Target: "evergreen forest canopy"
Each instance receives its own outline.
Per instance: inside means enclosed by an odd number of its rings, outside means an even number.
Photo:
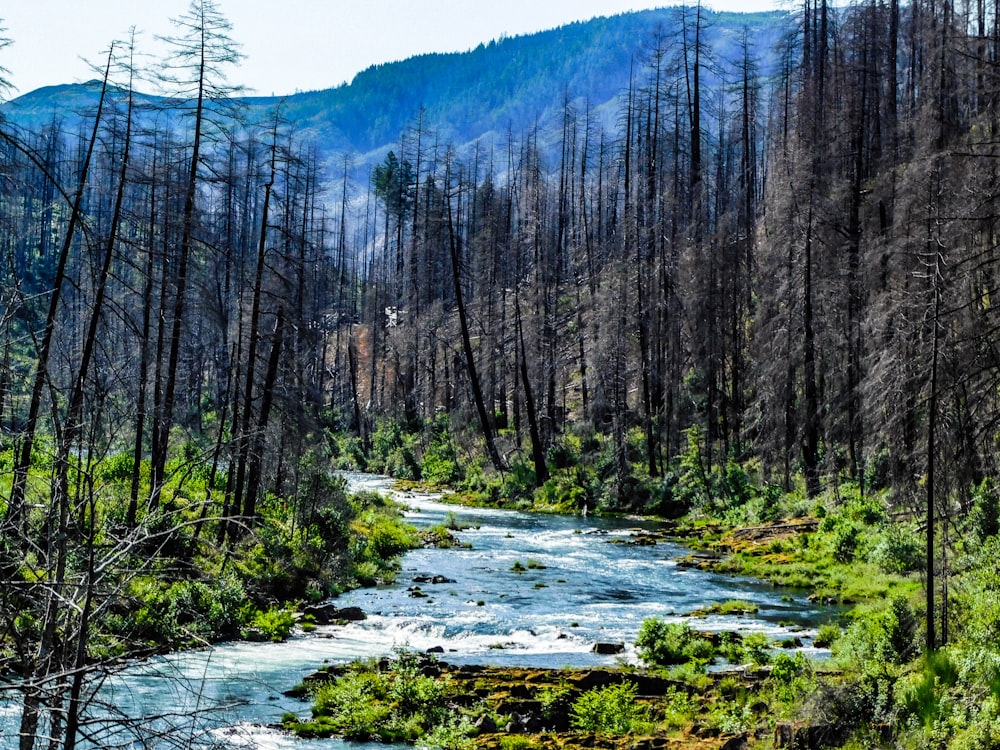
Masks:
[[[991,4],[872,0],[837,9],[813,0],[796,13],[740,17],[689,8],[601,20],[489,45],[466,55],[429,56],[364,72],[350,86],[276,101],[246,99],[227,82],[240,56],[212,0],[196,0],[180,22],[162,98],[139,95],[130,42],[112,46],[102,80],[85,86],[42,90],[5,105],[1,124],[0,493],[5,641],[25,644],[16,669],[25,677],[26,732],[61,712],[50,691],[83,701],[88,664],[121,651],[94,654],[90,628],[105,628],[132,581],[161,556],[184,579],[202,545],[249,550],[240,585],[259,584],[259,605],[288,581],[260,584],[266,561],[299,542],[314,555],[342,559],[351,509],[327,503],[329,468],[354,466],[463,487],[488,499],[678,515],[698,507],[753,508],[765,520],[770,486],[812,497],[848,482],[862,494],[885,491],[893,510],[925,514],[932,561],[939,519],[960,517],[997,474],[1000,357],[995,334],[1000,18]],[[295,580],[295,596],[324,596],[342,585],[314,568]],[[362,182],[340,148],[376,157]],[[931,561],[928,645],[936,644]]]

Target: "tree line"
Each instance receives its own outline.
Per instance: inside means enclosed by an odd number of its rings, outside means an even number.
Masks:
[[[68,130],[60,117],[38,130],[0,122],[1,301],[0,306],[0,488],[0,659],[5,695],[20,695],[19,747],[72,747],[85,737],[105,747],[128,739],[114,732],[130,722],[96,697],[104,676],[123,655],[145,653],[170,645],[149,640],[159,624],[141,622],[136,607],[174,617],[170,607],[199,608],[198,596],[238,580],[224,632],[242,616],[235,608],[274,602],[273,582],[304,561],[346,554],[346,509],[319,511],[339,494],[310,455],[310,440],[325,399],[327,337],[336,325],[329,303],[339,272],[330,260],[331,222],[320,199],[324,187],[316,151],[292,133],[277,106],[266,124],[246,124],[227,74],[241,58],[227,20],[211,0],[196,0],[178,20],[159,74],[159,85],[171,94],[165,107],[153,110],[135,92],[141,76],[134,39],[112,43],[94,84],[97,106]],[[265,542],[254,532],[278,486],[289,509]],[[298,544],[306,547],[297,562],[278,558]],[[281,600],[305,596],[305,582],[284,592]],[[324,583],[309,582],[318,597],[331,593]],[[311,538],[326,523],[329,539]],[[195,583],[173,591],[175,580]]]
[[[610,507],[666,511],[679,500],[678,476],[692,467],[677,458],[695,456],[694,470],[715,493],[732,492],[734,469],[752,474],[756,482],[815,496],[824,488],[851,481],[864,493],[889,489],[896,510],[925,516],[928,566],[928,647],[948,637],[934,629],[934,577],[947,574],[947,534],[997,469],[996,248],[996,108],[1000,13],[991,3],[869,1],[836,8],[822,0],[805,0],[765,69],[745,40],[736,59],[719,59],[705,42],[705,18],[698,6],[683,10],[679,28],[653,34],[637,54],[612,128],[568,91],[558,121],[478,143],[461,154],[439,141],[420,113],[374,174],[363,223],[377,239],[361,245],[360,324],[350,326],[342,411],[365,443],[378,420],[390,417],[417,428],[447,414],[460,445],[473,440],[493,469],[544,487],[570,439],[602,445],[599,501]]]

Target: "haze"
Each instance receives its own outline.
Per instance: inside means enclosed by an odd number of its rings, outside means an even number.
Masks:
[[[365,0],[364,4],[342,0],[285,0],[278,4],[265,0],[219,0],[218,7],[233,24],[232,37],[240,43],[246,58],[230,82],[247,86],[262,96],[328,88],[351,80],[356,73],[374,64],[403,59],[420,53],[464,51],[499,37],[530,33],[593,17],[677,4],[658,0],[507,0],[501,3],[461,0]],[[137,50],[157,56],[160,52],[155,36],[175,33],[169,19],[182,15],[190,5],[186,0],[7,0],[0,14],[12,45],[0,52],[0,66],[7,68],[17,93],[25,93],[43,86],[84,81],[95,77],[86,60],[101,60],[111,40],[126,37],[131,26],[137,27]],[[705,4],[715,9],[747,12],[776,9],[788,4],[778,0],[728,0]]]

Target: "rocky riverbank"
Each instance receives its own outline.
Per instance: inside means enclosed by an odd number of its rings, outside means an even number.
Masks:
[[[818,675],[790,668],[791,660],[766,667],[734,667],[701,675],[629,668],[549,669],[447,664],[431,656],[399,653],[394,657],[367,663],[324,668],[310,675],[288,695],[314,701],[311,719],[303,720],[290,714],[284,716],[283,729],[304,737],[340,736],[350,740],[425,741],[445,725],[451,734],[437,740],[443,748],[496,750],[574,750],[579,747],[606,750],[748,750],[755,747],[821,748],[842,731],[835,724],[787,720],[781,712],[790,691],[816,689]],[[823,679],[837,681],[837,673],[825,673]],[[376,714],[385,717],[382,724],[371,720]]]
[[[767,671],[739,670],[708,676],[697,686],[662,673],[626,668],[568,669],[540,669],[448,664],[428,657],[409,657],[402,668],[398,659],[383,659],[360,670],[357,665],[327,668],[312,674],[288,694],[304,698],[321,696],[325,686],[343,684],[365,673],[364,683],[371,687],[374,674],[380,674],[389,688],[386,698],[397,697],[392,710],[398,714],[407,692],[429,690],[427,681],[433,681],[447,714],[466,717],[469,738],[476,747],[492,750],[599,748],[606,750],[667,750],[735,750],[748,747],[753,738],[746,732],[727,732],[711,719],[722,697],[718,688],[750,690],[767,680]],[[589,731],[582,726],[580,700],[585,696],[611,696],[624,688],[633,699],[630,709],[638,720],[624,732]],[[301,736],[343,736],[349,739],[405,739],[376,732],[356,732],[357,722],[346,716],[331,717],[321,698],[313,708],[313,719],[304,721],[286,715],[283,727]],[[679,722],[675,707],[680,703],[693,713],[688,721]],[[373,690],[368,710],[379,702],[378,690]],[[610,703],[600,709],[607,712],[616,710],[610,697],[605,698]],[[400,683],[405,680],[409,683],[405,690]]]

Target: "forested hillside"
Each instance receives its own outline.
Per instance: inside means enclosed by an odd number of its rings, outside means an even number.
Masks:
[[[797,13],[742,17],[689,8],[608,19],[490,44],[467,55],[429,56],[363,72],[350,86],[273,101],[245,100],[219,75],[238,60],[224,17],[209,1],[195,2],[174,43],[185,65],[156,100],[135,93],[129,44],[113,47],[103,82],[27,95],[5,107],[0,129],[0,389],[2,550],[4,657],[31,679],[24,691],[27,731],[81,693],[87,666],[149,643],[121,623],[121,602],[141,571],[187,581],[206,548],[264,610],[284,586],[293,598],[322,597],[344,584],[323,565],[348,565],[347,528],[364,510],[329,489],[331,467],[358,467],[460,488],[484,502],[680,516],[692,512],[751,524],[775,519],[782,494],[811,510],[816,498],[871,498],[925,549],[925,600],[925,646],[1000,632],[1000,615],[947,606],[947,575],[960,572],[966,542],[996,539],[1000,354],[996,339],[1000,57],[1000,14],[992,3],[866,1],[838,9],[810,0]],[[378,154],[361,182],[348,152]],[[363,579],[378,580],[376,562],[358,554]],[[275,570],[278,557],[296,569],[291,583]],[[386,532],[386,554],[406,546]]]
[[[603,126],[614,127],[618,98],[628,85],[630,67],[654,45],[656,36],[674,36],[686,12],[677,7],[592,19],[536,34],[495,39],[466,53],[430,54],[374,66],[361,72],[348,84],[327,90],[302,92],[279,98],[234,95],[243,122],[265,123],[279,105],[287,127],[333,162],[347,155],[369,164],[395,145],[423,108],[426,123],[442,143],[468,144],[480,138],[501,139],[544,123],[546,134],[567,99],[599,116]],[[745,29],[754,56],[771,72],[771,49],[783,32],[786,13],[737,14],[705,12],[704,41],[713,53],[704,74],[712,88],[741,55],[741,43]],[[93,109],[100,89],[98,80],[83,84],[47,87],[24,94],[3,106],[7,119],[35,130],[50,125],[55,117],[67,129],[75,129],[80,117]],[[170,112],[169,102],[137,92],[139,118],[148,109]],[[231,83],[240,84],[238,67],[227,72]]]

